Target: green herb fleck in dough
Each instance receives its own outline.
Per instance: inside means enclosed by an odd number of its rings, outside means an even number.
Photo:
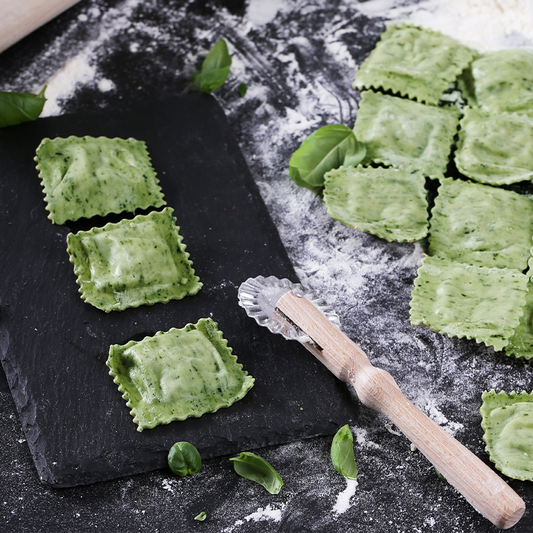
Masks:
[[[460,122],[459,139],[455,159],[458,170],[463,174],[479,182],[492,185],[503,185],[533,179],[533,154],[530,148],[533,144],[533,118],[514,114],[497,114],[478,109],[473,109],[466,107],[464,111],[464,116]]]
[[[159,207],[165,205],[161,189],[144,142],[133,139],[116,139],[71,136],[67,138],[43,139],[38,148],[35,159],[43,187],[49,217],[55,224],[62,224],[69,220],[74,221],[84,217],[89,218],[97,215],[104,216],[110,213],[133,212],[138,208]]]
[[[445,107],[441,108],[425,105],[402,98],[387,95],[371,91],[365,91],[362,96],[354,128],[355,137],[366,146],[366,155],[362,165],[379,164],[403,169],[409,172],[418,171],[426,177],[441,178],[446,170],[454,136],[456,134],[459,121],[459,110]]]
[[[425,179],[420,173],[409,173],[403,170],[387,168],[342,167],[325,174],[324,200],[328,214],[342,223],[360,230],[374,234],[389,241],[415,241],[421,239],[427,234],[428,220]]]
[[[477,266],[425,256],[414,283],[410,305],[411,325],[426,325],[433,330],[452,336],[463,337],[481,342],[498,350],[502,350],[508,343],[522,315],[527,291],[527,277],[518,270]]]
[[[513,192],[466,181],[447,178],[442,180],[432,212],[429,242],[429,254],[437,257],[470,264],[491,267],[512,268],[524,271],[527,267],[533,241],[533,201],[527,197]]]
[[[188,295],[195,295],[203,285],[195,273],[173,216],[171,207],[159,212],[155,211],[147,215],[138,215],[133,220],[125,219],[115,224],[67,235],[68,251],[84,301],[106,312],[123,310],[127,308],[168,302],[172,299],[181,299]]]
[[[195,417],[227,407],[244,397],[254,384],[254,379],[243,370],[218,328],[217,323],[210,319],[202,319],[196,324],[189,324],[181,329],[172,329],[166,332],[159,332],[152,337],[147,337],[141,341],[131,341],[124,345],[114,345],[110,347],[107,363],[110,373],[127,403],[139,431],[175,421]]]
[[[437,104],[444,93],[473,59],[475,52],[447,36],[437,32],[406,24],[391,23],[387,28],[374,49],[360,67],[356,74],[353,86],[359,89],[379,88],[430,104]]]
[[[524,114],[533,118],[533,53],[525,49],[506,49],[486,53],[472,63],[469,76],[471,85],[470,90],[475,96],[475,102],[484,110],[496,113],[504,112]]]
[[[486,450],[489,454],[490,459],[501,472],[514,479],[533,481],[533,394],[524,392],[518,393],[514,392],[508,393],[502,391],[498,393],[492,390],[482,393],[482,404],[480,410],[484,432],[483,438],[486,444]]]

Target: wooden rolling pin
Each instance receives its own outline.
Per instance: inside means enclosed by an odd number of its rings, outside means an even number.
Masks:
[[[17,42],[79,1],[80,0],[0,0],[0,53],[12,45]]]
[[[364,352],[333,324],[310,302],[304,297],[299,297],[289,290],[277,301],[277,308],[317,344],[303,343],[337,378],[352,385],[363,404],[387,416],[428,459],[446,479],[449,483],[457,489],[475,509],[499,528],[506,529],[514,525],[524,515],[525,503],[495,472],[465,447],[429,418],[404,396],[390,374],[373,366]]]

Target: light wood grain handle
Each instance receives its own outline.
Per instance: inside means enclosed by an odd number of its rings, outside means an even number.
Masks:
[[[474,508],[499,528],[506,529],[514,525],[524,514],[525,503],[491,468],[430,419],[404,396],[389,373],[372,365],[363,351],[335,326],[308,300],[288,292],[280,298],[276,306],[293,322],[306,332],[316,344],[307,346],[337,377],[353,385],[361,402],[388,417],[427,458],[447,480],[454,487],[459,491]]]
[[[0,52],[1,52],[56,16],[79,1],[80,0],[0,0]]]

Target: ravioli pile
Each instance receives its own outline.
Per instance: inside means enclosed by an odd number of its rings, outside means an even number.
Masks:
[[[325,175],[324,201],[328,213],[340,222],[391,241],[413,241],[428,238],[428,248],[413,287],[410,316],[412,325],[425,325],[446,335],[468,338],[525,359],[533,359],[533,291],[531,277],[533,270],[533,199],[512,191],[509,185],[533,179],[533,54],[524,50],[505,50],[480,55],[443,34],[407,24],[390,24],[355,76],[354,87],[363,91],[353,133],[368,148],[361,166],[335,169]],[[533,448],[523,440],[533,440],[533,395],[485,392],[482,409],[487,447],[496,466],[509,476],[533,480]],[[438,182],[437,196],[429,216],[425,179]],[[462,105],[449,105],[454,100]]]
[[[67,235],[67,250],[75,272],[82,300],[103,311],[108,312],[182,299],[196,294],[203,286],[194,270],[171,208],[167,206],[145,143],[134,139],[79,137],[72,136],[67,138],[44,139],[36,150],[36,159],[50,221],[57,224],[116,213],[134,213],[137,209],[164,208],[142,215]],[[197,324],[188,324],[184,329],[158,333],[139,342],[111,346],[107,364],[140,430],[227,407],[244,396],[255,382],[236,360],[214,321],[202,318]]]

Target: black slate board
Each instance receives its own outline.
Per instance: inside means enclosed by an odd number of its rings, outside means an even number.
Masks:
[[[75,486],[165,467],[167,451],[174,442],[184,440],[193,443],[206,458],[333,432],[342,424],[353,423],[358,411],[348,391],[297,342],[289,342],[254,323],[237,304],[237,288],[249,276],[274,275],[298,281],[221,108],[211,96],[196,94],[91,113],[46,118],[0,131],[0,355],[41,482],[57,487]],[[92,218],[57,227],[48,220],[41,187],[33,158],[41,138],[70,135],[132,137],[146,141],[167,202],[173,209],[196,271],[205,286],[198,295],[178,301],[105,314],[82,301],[66,251],[67,232],[99,226],[127,215]],[[122,343],[209,316],[216,320],[244,368],[257,379],[254,387],[244,399],[216,413],[139,432],[105,365],[109,344]]]

